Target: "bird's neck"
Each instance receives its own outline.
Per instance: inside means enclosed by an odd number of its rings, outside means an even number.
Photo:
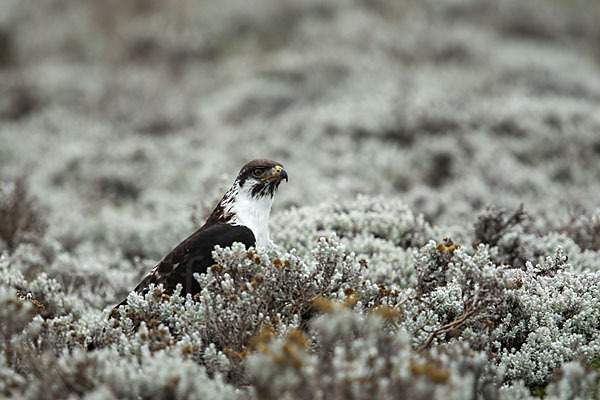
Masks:
[[[237,182],[228,191],[211,215],[208,221],[218,222],[247,227],[253,232],[256,240],[256,247],[260,247],[267,248],[270,243],[270,238],[268,228],[270,213],[274,197],[269,195],[256,197],[252,197],[251,189],[240,187]]]

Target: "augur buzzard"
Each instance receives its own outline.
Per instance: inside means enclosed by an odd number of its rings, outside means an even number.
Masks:
[[[172,293],[178,284],[182,285],[182,295],[199,293],[201,289],[193,274],[206,272],[208,267],[214,264],[212,253],[215,246],[227,247],[236,242],[242,243],[247,247],[267,247],[270,243],[268,228],[269,215],[275,194],[282,180],[288,180],[288,175],[280,163],[265,159],[256,159],[246,164],[240,171],[232,186],[225,194],[203,226],[177,246],[161,260],[155,268],[147,274],[135,288],[135,292],[142,294],[146,293],[150,284],[162,284],[165,292]],[[125,298],[116,308],[127,303]]]

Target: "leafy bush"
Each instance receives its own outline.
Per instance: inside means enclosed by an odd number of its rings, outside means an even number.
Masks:
[[[2,272],[6,301],[26,314],[4,313],[14,330],[3,334],[12,344],[4,349],[4,362],[11,372],[4,378],[5,392],[43,398],[40,390],[52,381],[60,382],[53,393],[91,394],[100,389],[113,396],[133,397],[147,393],[170,395],[198,394],[198,386],[187,386],[186,378],[193,370],[208,378],[224,376],[228,385],[215,381],[213,390],[224,395],[234,393],[229,385],[240,388],[238,394],[270,398],[281,396],[369,398],[374,392],[383,397],[406,395],[417,398],[465,397],[465,393],[497,397],[517,393],[528,399],[520,384],[560,391],[562,383],[552,378],[564,363],[581,359],[592,360],[600,356],[598,319],[600,274],[571,272],[561,249],[543,263],[523,269],[494,263],[488,246],[462,247],[448,239],[441,243],[431,241],[415,253],[415,286],[407,288],[377,284],[365,277],[365,266],[339,242],[323,236],[304,257],[274,248],[268,251],[247,250],[240,245],[214,251],[217,262],[206,274],[195,275],[204,290],[195,297],[163,294],[159,285],[144,296],[130,293],[127,306],[91,319],[77,309],[64,308],[71,299],[43,275],[30,282],[23,279],[5,256]],[[154,366],[169,360],[174,363],[168,374],[148,385],[147,377],[138,376],[125,393],[111,381],[113,364],[157,374]],[[596,380],[591,372],[584,373],[591,383],[580,388],[587,391]],[[95,348],[90,354],[84,350],[92,340]],[[73,363],[84,363],[85,368],[70,369]],[[39,371],[56,370],[56,376]],[[20,372],[34,369],[32,375]],[[561,380],[573,379],[567,373]]]

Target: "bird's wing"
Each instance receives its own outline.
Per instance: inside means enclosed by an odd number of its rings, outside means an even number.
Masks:
[[[178,283],[182,284],[182,294],[190,293],[194,294],[200,291],[199,283],[193,278],[193,273],[204,273],[214,262],[212,255],[215,246],[228,247],[235,242],[243,243],[246,247],[255,246],[255,237],[251,230],[244,226],[238,226],[227,224],[213,224],[204,226],[183,241],[161,260],[154,269],[144,276],[139,284],[133,290],[138,293],[144,293],[150,284],[163,284],[164,290],[169,293],[173,291]],[[117,307],[127,303],[125,298]]]

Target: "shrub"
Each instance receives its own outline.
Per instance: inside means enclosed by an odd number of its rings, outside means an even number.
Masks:
[[[12,181],[0,180],[0,239],[9,251],[13,251],[19,243],[37,240],[41,236],[45,233],[46,223],[43,217],[41,209],[36,199],[27,193],[26,184],[24,178],[20,178]]]

